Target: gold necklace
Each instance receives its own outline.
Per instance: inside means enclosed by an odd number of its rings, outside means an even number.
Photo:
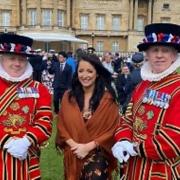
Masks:
[[[85,120],[89,120],[92,116],[92,111],[90,110],[83,110],[83,114],[82,112],[83,117]]]

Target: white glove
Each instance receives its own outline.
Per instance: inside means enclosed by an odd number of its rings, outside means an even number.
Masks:
[[[127,160],[128,160],[130,156],[123,147],[119,144],[121,142],[117,142],[112,148],[112,152],[113,156],[117,158],[120,163],[124,162],[122,161],[127,162]]]
[[[125,149],[125,151],[129,153],[131,156],[135,156],[139,154],[134,150],[135,145],[136,147],[135,143],[131,143],[131,142],[124,140],[126,141],[120,141],[119,144],[121,146]]]
[[[7,149],[12,146],[13,146],[14,142],[15,139],[11,138],[9,138],[11,139],[7,141],[4,146],[3,149]]]
[[[24,161],[27,157],[28,152],[26,152],[21,156],[18,155],[15,157],[22,161],[23,159]]]
[[[10,140],[7,144],[4,144],[6,145],[3,147],[7,149],[7,153],[8,151],[12,156],[21,160],[22,160],[26,159],[27,155],[27,153],[28,149],[31,144],[27,137],[25,135],[23,138],[15,139]]]

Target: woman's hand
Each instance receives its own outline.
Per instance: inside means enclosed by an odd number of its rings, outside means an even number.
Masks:
[[[73,152],[77,157],[77,158],[82,159],[86,157],[89,153],[90,151],[96,148],[96,144],[93,140],[92,142],[84,144],[80,144],[82,143],[78,144],[78,143],[73,147],[71,149]]]
[[[76,142],[72,139],[68,139],[66,142],[66,145],[67,143],[70,147],[71,148],[75,147],[78,143]]]
[[[78,157],[76,158],[82,159],[88,155],[89,151],[88,146],[87,148],[87,144],[77,144],[77,145],[71,148],[72,152],[73,150],[73,154],[74,154]]]

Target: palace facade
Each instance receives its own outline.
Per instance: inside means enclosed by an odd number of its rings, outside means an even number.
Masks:
[[[165,23],[167,22],[180,24],[180,0],[0,0],[0,33],[9,32],[30,36],[35,40],[34,48],[61,50],[74,50],[78,48],[85,48],[93,46],[99,54],[103,53],[105,51],[118,52],[126,52],[137,51],[136,45],[142,40],[144,27],[147,24],[160,22]]]

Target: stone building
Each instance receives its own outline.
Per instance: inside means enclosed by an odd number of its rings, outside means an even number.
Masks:
[[[55,49],[56,51],[63,50],[74,50],[80,47],[85,48],[93,46],[100,55],[103,51],[122,52],[137,51],[136,46],[142,39],[144,27],[146,24],[158,22],[168,22],[180,24],[180,0],[0,0],[0,32],[10,32],[29,36],[35,39],[34,48],[49,49]]]

